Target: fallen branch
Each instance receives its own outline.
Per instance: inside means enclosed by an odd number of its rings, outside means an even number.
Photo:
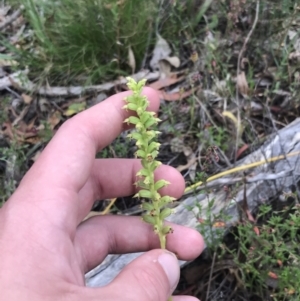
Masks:
[[[24,7],[22,6],[17,10],[3,22],[1,23],[0,24],[0,30],[2,30],[6,27],[8,26],[16,20],[21,14],[24,9]]]
[[[24,83],[23,82],[24,79],[27,79],[28,70],[24,70],[26,71],[19,71],[12,74],[8,76],[4,77],[0,79],[0,91],[4,90],[7,88],[14,86],[14,84],[15,84],[21,87]],[[31,85],[33,85],[32,83]]]
[[[84,94],[104,92],[109,90],[118,85],[126,84],[127,82],[126,78],[124,78],[117,80],[98,85],[93,85],[84,87],[82,86],[58,87],[54,87],[46,86],[39,88],[32,83],[27,77],[28,72],[20,71],[4,78],[0,79],[0,90],[4,90],[6,87],[13,86],[18,89],[31,93],[35,93],[46,96],[53,97],[58,97],[79,96]],[[148,70],[144,70],[132,75],[132,79],[133,78],[138,81],[142,79],[146,79],[151,81],[159,79],[159,72],[151,72]],[[23,77],[26,76],[26,78]]]
[[[241,75],[244,77],[244,74],[241,74],[241,63],[242,57],[246,49],[246,47],[256,27],[258,21],[260,4],[260,0],[256,0],[256,12],[254,21],[252,26],[243,44],[238,56],[237,67],[237,81]],[[238,134],[240,131],[241,119],[239,105],[239,90],[237,85],[236,90],[236,103],[238,108],[237,113],[237,121],[238,119],[237,128],[237,135],[235,149],[235,157],[234,155],[235,159],[237,154],[236,152],[238,148],[239,138],[238,140],[239,136]],[[245,81],[248,87],[248,85],[246,79],[245,80]]]
[[[237,65],[237,77],[240,73],[240,66],[242,57],[246,49],[246,47],[256,27],[258,21],[259,11],[260,2],[261,1],[257,0],[256,5],[256,12],[254,21],[250,31],[249,32],[245,40],[239,53]]]
[[[237,163],[235,172],[228,172],[224,171],[223,175],[227,177],[226,180],[227,190],[224,189],[224,183],[218,178],[220,186],[214,186],[214,189],[206,194],[196,192],[190,196],[184,196],[174,215],[170,216],[169,221],[192,228],[196,229],[199,224],[198,218],[206,219],[209,211],[212,217],[221,214],[231,219],[225,224],[224,233],[233,224],[239,220],[239,213],[246,199],[249,213],[253,212],[260,204],[268,203],[273,197],[279,197],[284,193],[288,193],[292,191],[293,187],[297,188],[300,181],[300,137],[299,133],[300,121],[300,117],[293,122],[284,128],[273,134],[260,148]],[[115,255],[108,255],[102,264],[86,274],[86,285],[94,287],[103,286],[107,284],[129,263],[142,253],[133,253],[135,254]],[[180,265],[184,266],[187,262],[180,261]],[[194,208],[193,211],[189,211],[185,208]],[[240,179],[240,185],[237,185],[237,179]],[[247,169],[243,168],[246,166],[250,167]],[[280,158],[277,160],[271,158],[273,158]],[[262,160],[266,162],[261,164]],[[201,212],[198,210],[201,206]]]

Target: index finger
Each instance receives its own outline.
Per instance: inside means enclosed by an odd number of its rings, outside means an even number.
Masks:
[[[82,188],[89,176],[93,165],[96,153],[103,148],[111,143],[124,129],[124,119],[130,115],[130,111],[126,112],[122,107],[124,106],[124,98],[132,93],[130,92],[123,92],[110,97],[103,102],[79,114],[65,122],[45,149],[39,158],[21,182],[20,187],[34,185],[35,189],[38,187],[44,187],[44,193],[47,186],[50,188],[50,194],[54,187],[58,188],[69,189],[77,192]],[[158,94],[155,90],[145,87],[143,93],[149,99],[149,111],[157,111],[159,107],[159,98]]]

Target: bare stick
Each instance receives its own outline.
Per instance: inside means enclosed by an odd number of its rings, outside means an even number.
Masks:
[[[246,49],[247,44],[249,41],[256,27],[258,20],[259,12],[260,0],[257,0],[256,5],[256,12],[254,21],[250,31],[249,32],[247,36],[239,53],[237,65],[237,77],[239,76],[240,72],[240,66],[242,57]],[[240,132],[240,127],[241,119],[239,107],[239,92],[237,88],[236,89],[236,98],[238,110],[237,111],[237,117],[238,121],[237,126],[237,135],[234,160],[236,160],[236,155],[238,144],[239,137],[238,133]]]
[[[246,49],[247,43],[249,42],[250,38],[252,35],[256,26],[258,21],[259,11],[260,0],[257,0],[256,5],[256,12],[255,19],[253,23],[252,27],[247,36],[239,53],[237,67],[237,76],[238,76],[240,71],[240,67],[241,59]]]
[[[23,7],[22,5],[18,10],[14,12],[11,16],[7,18],[4,22],[0,23],[0,30],[4,29],[6,27],[16,20],[21,14],[24,8]]]
[[[213,273],[215,262],[216,256],[216,252],[214,252],[213,257],[213,259],[210,272],[209,278],[207,291],[206,296],[206,300],[209,300],[209,295],[210,291],[211,281]]]
[[[28,71],[20,71],[0,79],[0,91],[12,86],[19,90],[33,93],[37,93],[41,95],[52,97],[63,97],[74,96],[78,96],[83,94],[87,94],[96,93],[107,91],[118,85],[125,84],[127,79],[123,78],[118,80],[105,83],[99,85],[85,86],[56,87],[44,86],[38,87],[32,82],[27,78]],[[136,80],[140,80],[144,78],[151,81],[159,79],[159,72],[151,72],[148,70],[143,70],[131,76]]]

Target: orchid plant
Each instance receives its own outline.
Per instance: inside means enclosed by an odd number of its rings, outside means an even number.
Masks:
[[[137,158],[141,159],[142,168],[136,173],[137,181],[135,184],[139,189],[135,196],[136,197],[147,199],[148,201],[142,203],[142,207],[146,212],[142,217],[144,221],[153,225],[154,231],[158,236],[160,241],[160,245],[162,249],[166,249],[166,236],[173,231],[171,227],[165,224],[164,220],[172,213],[172,210],[166,206],[175,199],[167,195],[163,196],[159,193],[160,189],[171,183],[162,179],[155,182],[154,172],[162,162],[155,160],[159,152],[160,145],[157,141],[157,138],[160,133],[152,128],[161,120],[156,117],[154,112],[147,111],[149,102],[146,96],[142,95],[143,86],[144,87],[147,80],[142,80],[138,82],[131,78],[127,78],[128,82],[128,87],[133,93],[125,98],[126,103],[123,108],[134,112],[135,116],[128,117],[124,122],[135,126],[135,132],[129,134],[128,137],[135,140],[138,149],[135,154]]]

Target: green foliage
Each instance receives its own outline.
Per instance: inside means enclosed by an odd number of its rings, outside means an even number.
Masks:
[[[32,77],[37,77],[41,80],[46,79],[51,83],[69,84],[70,82],[91,83],[126,74],[132,71],[128,64],[128,53],[131,48],[135,57],[137,69],[141,67],[143,61],[148,58],[156,39],[156,32],[160,33],[171,45],[176,55],[184,53],[189,55],[192,49],[196,50],[205,62],[205,67],[214,77],[216,81],[221,80],[227,77],[232,67],[232,49],[221,43],[225,38],[231,40],[232,31],[236,31],[238,18],[244,10],[248,15],[255,5],[256,0],[239,1],[235,0],[218,2],[209,0],[201,1],[192,0],[178,1],[151,0],[147,1],[123,0],[58,0],[54,1],[36,0],[7,0],[13,4],[23,4],[25,8],[25,16],[33,31],[33,35],[25,38],[20,49],[3,40],[1,40],[23,67],[29,66]],[[297,15],[296,3],[292,0],[285,0],[280,2],[268,1],[261,2],[259,23],[249,44],[249,50],[255,53],[258,58],[266,52],[263,48],[256,45],[257,39],[269,37],[280,31],[286,33],[279,37],[272,38],[268,44],[276,58],[278,50],[282,49],[286,58],[288,44],[286,40],[288,30],[293,25]],[[278,61],[280,75],[288,74],[286,62]],[[233,95],[228,84],[222,93]],[[205,39],[210,32],[214,39]],[[285,47],[280,47],[283,42]]]
[[[275,282],[272,294],[273,300],[292,300],[296,296],[300,296],[299,282],[300,272],[300,256],[299,251],[300,235],[299,231],[300,225],[300,216],[299,205],[291,208],[285,208],[281,211],[272,212],[271,206],[263,205],[260,210],[258,217],[263,224],[256,226],[260,233],[255,232],[253,224],[247,221],[237,226],[235,236],[239,243],[238,253],[236,250],[231,250],[237,265],[241,272],[242,279],[246,286],[252,291],[255,289],[262,292],[268,288],[270,281]]]
[[[197,210],[196,216],[199,222],[197,229],[202,235],[206,243],[208,251],[213,253],[217,251],[222,243],[225,232],[224,227],[215,227],[220,222],[223,226],[229,218],[229,217],[222,213],[216,214],[213,212],[214,206],[215,201],[213,199],[208,202],[208,206],[204,209],[200,203],[196,203],[196,212]],[[186,208],[190,210],[195,210],[195,208]],[[204,214],[206,218],[202,218]],[[201,192],[204,193],[204,191]]]
[[[227,150],[229,146],[228,143],[229,139],[229,135],[226,131],[226,130],[220,127],[209,127],[208,130],[212,139],[214,144],[224,151],[226,151]]]
[[[41,142],[46,143],[48,143],[52,138],[54,134],[53,131],[50,126],[46,121],[42,121],[42,123],[44,127],[43,129],[39,131],[38,135],[41,139]]]
[[[123,137],[119,137],[115,139],[115,140],[112,144],[107,147],[103,149],[98,153],[97,154],[97,158],[109,158],[113,157],[120,158],[124,158],[129,157],[128,151],[130,148],[131,144],[129,140],[125,140]]]
[[[46,76],[51,76],[57,81],[76,79],[80,76],[86,75],[91,82],[118,74],[125,74],[129,69],[127,63],[128,51],[131,46],[139,66],[144,55],[148,37],[148,33],[155,15],[155,1],[142,1],[128,0],[124,1],[110,0],[75,0],[48,1],[20,0],[25,7],[26,17],[34,31],[34,38],[33,42],[36,49],[31,51],[19,52],[22,57],[20,61],[33,66],[37,74],[42,73]]]
[[[0,158],[1,164],[5,164],[5,172],[2,174],[0,174],[0,206],[10,197],[17,187],[17,183],[16,178],[19,178],[21,171],[26,160],[26,153],[27,147],[19,145],[16,141],[12,141],[9,147],[0,148]]]
[[[203,21],[203,17],[209,8],[213,1],[211,0],[207,0],[203,1],[201,5],[194,0],[188,0],[184,1],[173,1],[173,6],[171,1],[160,1],[165,3],[161,10],[159,24],[159,29],[163,34],[166,39],[171,40],[178,48],[180,44],[180,39],[178,39],[178,36],[185,36],[188,40],[184,42],[185,44],[194,43],[199,35],[204,33],[207,27],[211,28],[215,27],[215,17],[212,23],[209,19],[206,24],[200,24],[203,26],[199,26],[199,22]]]
[[[0,124],[1,124],[7,120],[7,108],[10,102],[10,98],[8,97],[3,97],[0,102]]]
[[[213,214],[214,202],[213,199],[205,209],[199,204],[195,207],[188,208],[189,210],[198,211],[198,218],[199,222],[198,229],[205,239],[207,246],[207,251],[212,258],[215,253],[220,261],[231,259],[234,264],[231,268],[237,272],[239,286],[239,290],[244,290],[245,294],[249,296],[253,295],[262,298],[258,300],[285,300],[287,301],[298,300],[300,295],[299,281],[300,273],[300,255],[299,251],[300,235],[300,206],[297,204],[292,207],[288,206],[279,211],[274,211],[271,205],[262,205],[259,209],[254,223],[245,218],[230,229],[229,233],[223,239],[225,232],[225,228],[219,226],[224,224],[231,218],[222,212],[218,214]]]
[[[199,27],[199,22],[210,6],[211,0],[204,1],[203,5],[196,4],[194,0],[188,0],[183,3],[179,2],[155,0],[144,1],[128,0],[59,0],[55,1],[33,0],[7,0],[14,5],[21,4],[25,6],[25,17],[33,30],[33,34],[26,38],[26,44],[20,48],[13,46],[3,38],[1,43],[5,45],[19,62],[21,67],[29,66],[32,77],[37,77],[41,80],[46,80],[50,83],[62,83],[67,84],[77,82],[89,84],[127,74],[133,71],[128,64],[129,48],[133,51],[137,68],[139,69],[155,43],[157,31],[171,44],[176,46],[175,52],[183,45],[177,35],[199,36],[199,32],[205,33],[205,27]]]
[[[196,172],[195,180],[194,181],[195,183],[200,182],[201,182],[205,183],[207,179],[207,175],[205,171],[200,171],[202,172]]]
[[[210,142],[207,143],[207,147],[214,145],[221,149],[221,150],[225,151],[229,148],[229,144],[230,138],[228,131],[226,129],[219,127],[212,126],[207,129],[207,130],[209,134]],[[196,136],[201,140],[207,141],[207,139],[205,139],[205,134],[204,132],[201,132],[196,134]]]
[[[142,95],[142,90],[145,84],[146,80],[142,80],[137,83],[132,78],[128,78],[128,87],[133,93],[125,99],[126,104],[123,108],[126,110],[134,111],[137,115],[128,117],[124,122],[135,126],[136,131],[128,135],[129,138],[136,140],[136,145],[138,149],[135,156],[141,159],[142,168],[137,174],[137,179],[136,186],[140,188],[139,192],[134,197],[146,198],[153,202],[144,202],[141,207],[148,212],[142,216],[144,221],[153,225],[155,234],[158,234],[160,240],[161,248],[166,249],[166,235],[172,231],[171,227],[164,224],[164,219],[168,217],[172,212],[170,208],[165,208],[166,205],[174,200],[174,198],[167,196],[161,196],[159,190],[170,183],[162,179],[157,181],[154,178],[154,173],[156,169],[162,163],[154,159],[157,157],[160,145],[156,140],[160,132],[153,130],[152,127],[156,125],[160,120],[155,117],[155,113],[147,111],[149,103],[146,97]]]

